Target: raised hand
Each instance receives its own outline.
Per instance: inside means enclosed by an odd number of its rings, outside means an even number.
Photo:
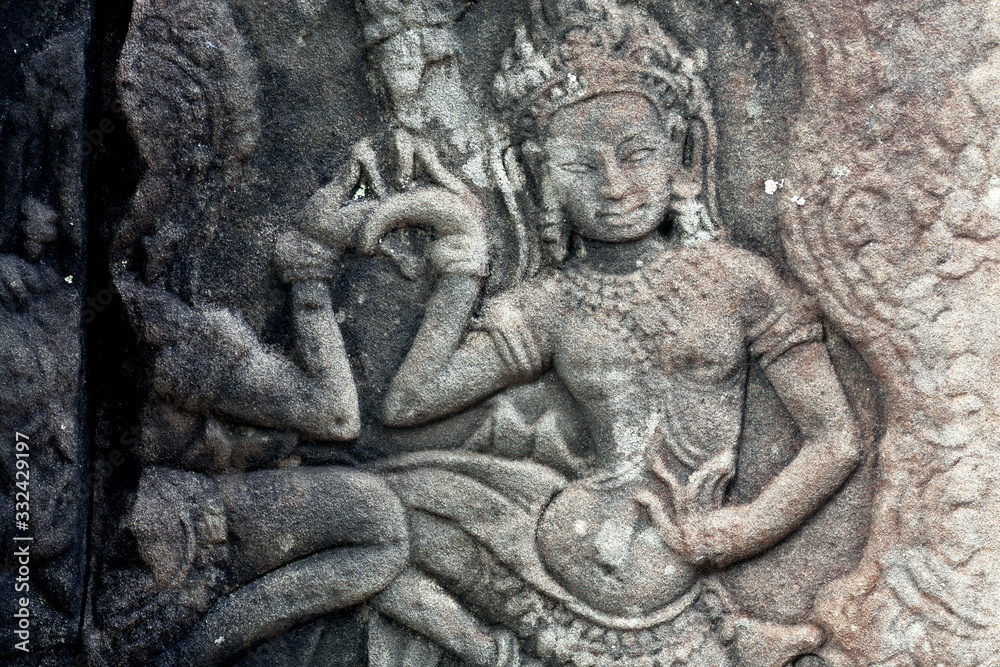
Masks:
[[[50,287],[52,283],[52,277],[42,267],[31,264],[22,258],[15,255],[0,255],[0,306],[10,309],[22,306],[29,302],[32,297]]]
[[[378,242],[393,229],[416,227],[435,233],[436,239],[430,250],[430,261],[440,272],[482,276],[485,272],[486,246],[482,222],[483,208],[465,185],[442,164],[432,143],[398,128],[392,136],[390,165],[395,174],[392,191],[387,187],[372,141],[367,139],[355,144],[341,174],[311,198],[299,217],[298,229],[304,234],[340,253],[351,247],[365,255],[380,251]],[[419,175],[424,183],[416,182]]]
[[[335,276],[334,268],[339,255],[334,250],[295,230],[290,230],[283,233],[277,238],[274,261],[280,278],[287,283],[293,283],[312,280],[329,281]]]
[[[455,194],[462,195],[467,191],[466,186],[441,163],[436,150],[431,142],[422,138],[415,138],[403,129],[397,129],[393,136],[393,151],[396,159],[397,179],[401,189],[406,190],[413,186],[416,175],[421,167],[431,185],[438,185]]]
[[[299,215],[298,229],[314,239],[340,252],[355,245],[355,235],[364,220],[376,206],[378,200],[385,197],[388,192],[379,170],[376,155],[370,141],[366,139],[354,145],[349,159],[338,177],[312,197]],[[371,187],[373,198],[368,197],[366,182]]]
[[[484,225],[485,209],[471,193],[461,196],[439,187],[420,187],[408,192],[392,195],[381,202],[358,232],[358,250],[366,255],[375,252],[379,241],[390,232],[396,229],[411,227],[427,230],[434,234],[434,241],[428,254],[433,267],[443,274],[457,274],[473,276],[485,276],[487,271],[488,249]]]

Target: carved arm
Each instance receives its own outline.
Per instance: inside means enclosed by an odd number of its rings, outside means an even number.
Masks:
[[[846,480],[860,462],[862,447],[857,425],[824,347],[817,342],[791,349],[765,370],[773,386],[799,427],[804,439],[801,450],[792,462],[748,505],[723,509],[705,518],[702,529],[705,556],[720,566],[753,556],[771,547],[792,532],[821,507]]]
[[[846,480],[861,460],[862,448],[857,425],[825,350],[819,343],[809,343],[793,348],[773,362],[766,371],[779,396],[795,420],[804,437],[802,448],[793,461],[750,503],[706,512],[697,512],[677,504],[679,493],[674,490],[674,515],[668,515],[663,504],[647,493],[636,500],[649,508],[651,516],[671,546],[693,563],[723,567],[766,551],[792,532],[821,507]]]
[[[400,427],[417,425],[443,417],[475,404],[504,387],[523,379],[503,361],[489,336],[481,332],[467,333],[471,315],[480,295],[487,266],[487,247],[483,222],[484,209],[474,197],[433,186],[391,196],[380,203],[374,214],[359,231],[359,251],[372,253],[379,240],[389,231],[406,225],[429,229],[436,237],[430,249],[430,263],[441,275],[427,307],[424,318],[410,351],[390,387],[383,406],[383,420],[386,425]]]
[[[295,340],[293,353],[298,365],[256,344],[236,367],[225,390],[218,400],[217,409],[231,417],[274,428],[290,429],[319,440],[349,440],[359,436],[360,420],[357,392],[325,278],[335,260],[332,252],[292,231],[279,241],[278,254],[284,278],[290,282]]]

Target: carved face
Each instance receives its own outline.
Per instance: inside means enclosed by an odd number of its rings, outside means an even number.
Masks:
[[[563,204],[570,225],[582,238],[607,242],[625,242],[643,238],[655,230],[664,219],[671,196],[671,185],[682,166],[683,148],[681,142],[672,140],[673,129],[682,119],[674,114],[664,119],[647,99],[637,94],[626,93],[602,96],[569,106],[557,112],[551,122],[545,142],[546,165],[545,176],[551,196]]]
[[[456,54],[454,38],[447,30],[426,28],[421,30],[412,29],[401,32],[390,37],[373,48],[373,54],[376,65],[373,73],[380,79],[398,112],[419,96],[429,72],[435,68],[452,63]]]
[[[419,34],[414,31],[407,31],[393,36],[378,46],[376,52],[376,59],[379,64],[378,72],[395,106],[404,106],[418,95],[426,64],[423,55]]]

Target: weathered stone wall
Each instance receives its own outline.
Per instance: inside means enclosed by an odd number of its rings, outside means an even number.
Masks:
[[[994,665],[998,651],[995,438],[1000,392],[995,376],[1000,218],[999,2],[788,1],[442,0],[104,0],[97,2],[0,1],[0,122],[4,149],[0,196],[0,483],[0,665],[701,665],[877,667]]]

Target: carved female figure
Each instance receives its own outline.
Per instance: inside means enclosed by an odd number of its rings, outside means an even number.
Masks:
[[[388,229],[410,224],[429,227],[437,234],[430,256],[441,274],[418,335],[385,400],[383,420],[393,427],[411,427],[463,410],[506,388],[554,373],[579,404],[594,442],[592,469],[571,481],[547,466],[484,454],[422,453],[377,464],[410,511],[411,559],[417,568],[467,603],[480,616],[516,631],[531,654],[554,664],[639,664],[638,659],[715,666],[738,660],[779,665],[822,642],[817,628],[742,625],[742,633],[733,629],[734,608],[707,573],[775,546],[821,506],[854,469],[860,452],[854,420],[821,342],[821,329],[805,297],[781,280],[767,261],[728,245],[715,226],[713,176],[714,135],[708,101],[690,65],[648,14],[610,4],[590,3],[593,7],[568,11],[557,4],[546,8],[554,28],[531,45],[523,32],[497,83],[505,104],[524,122],[523,152],[543,205],[541,232],[552,265],[535,278],[486,304],[475,318],[487,265],[481,208],[471,197],[437,188],[416,189],[386,199],[360,230],[360,248],[369,250]],[[724,492],[735,471],[749,363],[757,359],[800,428],[804,441],[799,455],[749,505],[723,506]],[[414,628],[423,624],[417,616],[387,602],[378,608]]]
[[[300,440],[328,443],[356,439],[361,424],[357,395],[330,297],[329,250],[286,238],[275,259],[283,280],[290,284],[290,318],[295,340],[288,356],[266,346],[242,315],[207,298],[200,271],[231,189],[240,180],[260,134],[255,103],[256,81],[247,49],[224,2],[136,2],[119,72],[123,109],[146,169],[128,213],[115,228],[111,251],[113,276],[138,342],[148,358],[135,453],[142,470],[102,561],[102,594],[95,603],[98,630],[87,639],[97,664],[217,665],[226,662],[260,641],[376,594],[405,567],[407,545],[403,508],[381,478],[342,466],[299,467],[293,453]]]

